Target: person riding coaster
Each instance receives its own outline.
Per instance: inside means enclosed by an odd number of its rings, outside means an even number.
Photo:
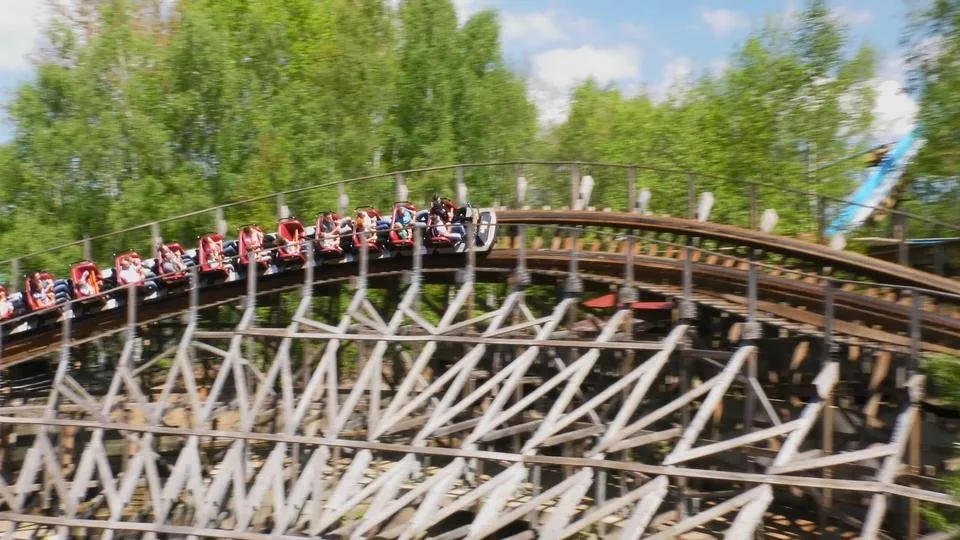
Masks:
[[[434,194],[431,201],[430,213],[438,215],[443,218],[444,222],[448,223],[453,222],[457,211],[456,203],[447,198],[443,198],[438,194]]]
[[[129,264],[127,270],[124,270],[121,259],[121,271],[119,276],[125,284],[136,284],[145,291],[152,294],[158,290],[158,283],[153,278],[157,276],[154,272],[144,267],[142,258],[137,252],[133,251],[121,255],[121,258],[127,260]]]
[[[319,241],[319,246],[322,251],[341,251],[340,244],[341,227],[339,221],[333,212],[328,211],[323,213],[316,228],[316,234]]]
[[[34,275],[34,298],[39,305],[46,307],[56,303],[56,298],[54,280],[48,274],[42,275],[38,273]]]
[[[378,238],[378,226],[379,212],[370,208],[361,208],[356,211],[354,223],[354,243],[355,247],[359,248],[361,235],[365,236],[368,247],[379,249]]]
[[[458,207],[457,203],[448,198],[440,197],[439,194],[434,194],[431,203],[431,207],[427,215],[421,215],[417,218],[425,223],[429,223],[429,215],[438,215],[444,223],[448,225],[450,231],[460,235],[461,239],[466,239],[466,224],[471,221],[476,225],[478,224],[478,214],[472,211],[471,205],[468,201],[464,207]],[[475,236],[477,245],[483,245],[478,231]]]
[[[0,320],[5,320],[13,317],[15,309],[12,301],[8,300],[7,294],[5,288],[0,287]]]
[[[416,219],[414,206],[407,202],[399,202],[394,204],[393,221],[390,227],[390,240],[394,245],[401,246],[409,246],[412,242],[412,231],[413,223]]]
[[[33,310],[39,310],[54,306],[57,300],[55,283],[51,274],[47,272],[37,272],[30,275],[26,276],[25,282],[24,297],[29,307]]]
[[[202,238],[201,243],[202,250],[204,254],[204,263],[212,269],[220,269],[223,265],[223,250],[221,242],[215,242],[211,236],[207,235]]]
[[[100,283],[95,272],[94,272],[89,269],[84,269],[77,283],[77,288],[81,295],[85,297],[91,297],[99,294],[100,287]]]
[[[293,238],[288,239],[278,236],[277,241],[281,246],[280,248],[281,252],[287,255],[295,255],[299,254],[299,246],[300,240],[299,235],[299,231],[295,230],[293,234]]]
[[[410,232],[408,226],[413,222],[414,218],[413,212],[408,208],[404,206],[400,206],[398,210],[396,219],[394,223],[394,228],[398,230],[397,234],[401,239],[405,239],[410,236]]]
[[[143,280],[145,276],[142,271],[142,265],[138,263],[140,259],[129,256],[123,256],[119,262],[120,269],[119,276],[124,284],[129,284],[138,283]]]
[[[452,202],[447,199],[440,199],[437,204],[433,206],[432,215],[436,217],[445,225],[445,229],[454,237],[459,239],[458,242],[466,238],[466,230],[463,224],[457,218],[458,213],[455,209],[456,207]]]
[[[304,258],[301,252],[301,245],[304,239],[305,231],[302,223],[297,219],[293,217],[290,217],[279,220],[277,228],[276,241],[275,243],[278,249],[277,254],[278,258],[282,261],[295,260],[303,260]]]
[[[233,275],[234,269],[232,265],[226,262],[223,245],[221,236],[217,234],[207,234],[200,239],[200,251],[199,255],[200,259],[201,272],[216,271],[223,271],[226,275],[228,279]]]
[[[166,245],[159,245],[160,263],[160,268],[162,273],[166,275],[178,274],[186,270],[186,266],[183,261],[181,253],[172,249]]]
[[[94,299],[96,298],[101,301],[105,301],[106,297],[101,297],[97,298],[101,291],[102,285],[102,275],[96,264],[88,260],[73,263],[70,268],[70,278],[72,282],[72,288],[73,298],[79,300]],[[68,292],[71,290],[68,284]]]
[[[253,226],[246,226],[242,228],[241,237],[241,241],[247,254],[253,254],[255,262],[264,262],[269,261],[270,257],[269,253],[263,250],[263,246],[264,236],[259,227]]]
[[[443,219],[441,215],[431,213],[428,224],[428,231],[431,239],[435,244],[439,240],[444,243],[448,242],[452,245],[455,245],[462,241],[463,237],[461,233],[452,229]]]

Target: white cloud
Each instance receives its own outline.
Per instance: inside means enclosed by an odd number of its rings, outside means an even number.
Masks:
[[[915,98],[905,91],[903,84],[906,72],[904,59],[899,56],[891,56],[881,63],[875,77],[862,84],[873,90],[875,97],[872,111],[874,119],[867,138],[870,144],[880,144],[892,142],[900,139],[914,128],[919,107]],[[840,105],[843,112],[851,115],[862,104],[857,98],[856,91],[840,96]],[[849,130],[841,130],[840,136],[846,136]]]
[[[38,42],[43,26],[49,15],[46,2],[38,0],[0,0],[0,47],[0,72],[20,72],[30,70],[30,65],[27,56],[37,48]]]
[[[458,20],[461,24],[470,18],[469,17],[487,7],[488,2],[484,0],[453,0],[453,4],[457,14]]]
[[[843,23],[852,26],[866,25],[872,22],[873,18],[872,12],[866,9],[854,9],[841,6],[836,6],[831,10],[834,17],[841,21]]]
[[[569,42],[585,36],[592,36],[602,31],[599,24],[595,21],[581,17],[566,11],[551,9],[542,11],[530,12],[516,12],[500,10],[499,15],[502,29],[503,39],[505,43],[537,48],[545,46]]]
[[[695,64],[692,58],[684,56],[673,59],[665,66],[661,82],[653,86],[651,94],[652,99],[659,102],[663,101],[673,93],[682,91],[691,85]]]
[[[701,7],[698,10],[700,21],[709,27],[714,37],[724,37],[734,30],[747,27],[749,23],[747,19],[743,14],[733,11],[725,9],[712,9]]]
[[[560,42],[566,40],[566,34],[561,28],[561,23],[556,12],[552,10],[547,10],[540,12],[519,13],[506,11],[500,14],[504,41],[537,46]]]
[[[897,140],[912,130],[915,124],[919,106],[915,98],[904,90],[904,82],[906,74],[905,63],[901,56],[890,56],[880,65],[875,78],[871,79],[868,83],[875,92],[875,100],[873,109],[874,121],[870,138],[871,143],[885,143]]]
[[[900,138],[913,129],[919,108],[915,99],[905,92],[899,81],[890,79],[882,80],[874,80],[876,95],[874,110],[874,137],[880,142],[889,142]]]
[[[716,77],[722,76],[728,68],[730,64],[729,59],[725,57],[720,57],[722,58],[717,58],[710,61],[709,66],[710,71],[713,76]]]
[[[614,82],[627,83],[639,79],[641,71],[641,51],[637,46],[623,45],[606,48],[585,45],[577,48],[554,49],[535,55],[532,59],[532,74],[529,83],[530,95],[538,106],[541,122],[548,124],[564,121],[569,111],[570,93],[576,85],[590,78],[602,84]]]

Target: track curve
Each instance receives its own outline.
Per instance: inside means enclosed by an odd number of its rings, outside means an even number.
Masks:
[[[501,210],[496,214],[500,225],[588,226],[645,230],[736,244],[819,264],[838,270],[845,270],[860,276],[871,277],[887,283],[927,289],[960,297],[960,283],[950,279],[856,253],[836,250],[829,247],[796,239],[728,225],[671,217],[620,212],[545,210]]]
[[[499,210],[497,214],[501,240],[509,238],[505,228],[510,225],[587,227],[648,231],[711,240],[759,250],[893,284],[944,294],[948,304],[956,305],[953,295],[960,299],[960,283],[884,261],[807,242],[726,225],[677,218],[616,212],[553,210]],[[835,328],[835,332],[888,345],[904,347],[909,333],[910,307],[894,300],[879,298],[841,289],[835,293],[837,319],[848,324]],[[787,319],[814,327],[822,326],[823,284],[762,274],[758,275],[759,297],[769,312],[775,312]],[[9,366],[57,351],[62,345],[60,327],[26,334],[10,336],[3,345],[0,365]],[[732,267],[694,262],[695,291],[718,298],[722,295],[741,295],[746,287],[747,271],[741,266]],[[960,318],[926,309],[919,316],[923,329],[922,351],[955,351],[960,349]],[[115,333],[127,325],[126,311],[117,309],[96,313],[72,323],[71,338],[75,345],[99,335]],[[588,280],[622,277],[626,257],[622,253],[578,251],[578,258]],[[635,254],[634,265],[646,281],[681,282],[682,259]],[[138,323],[167,318],[189,309],[189,296],[184,293],[138,304]],[[476,270],[494,277],[498,282],[517,265],[518,250],[494,246],[490,251],[477,257]],[[544,271],[563,272],[571,255],[570,250],[533,248],[525,256],[530,267]],[[272,294],[303,286],[303,269],[291,269],[259,280],[258,294]],[[245,281],[236,281],[202,289],[201,306],[210,306],[239,299],[247,294]],[[343,281],[356,274],[355,263],[317,266],[318,283]],[[379,259],[370,267],[371,277],[391,275],[410,268],[409,257]],[[436,271],[461,269],[466,263],[462,255],[433,255],[424,258],[424,267]]]
[[[837,316],[840,320],[834,331],[838,334],[898,348],[908,346],[908,308],[898,303],[837,290]],[[768,304],[767,312],[775,312],[783,320],[815,327],[822,326],[822,287],[800,281],[760,275],[759,300]],[[11,337],[4,345],[0,365],[8,367],[56,352],[62,348],[62,330],[58,327],[46,331]],[[736,268],[726,268],[694,263],[695,293],[719,300],[742,292],[746,285],[747,272]],[[929,352],[960,352],[960,321],[935,313],[923,312],[920,317],[925,329],[920,349]],[[116,309],[97,313],[72,323],[71,338],[73,344],[81,344],[97,337],[121,332],[128,324],[126,310]],[[661,294],[661,289],[649,282],[680,284],[683,265],[679,261],[655,257],[638,256],[634,262],[645,283],[635,285],[655,294]],[[624,255],[607,253],[579,253],[585,282],[622,284]],[[477,280],[502,283],[516,266],[518,251],[511,249],[495,248],[476,260]],[[137,324],[143,324],[176,316],[190,309],[189,295],[183,294],[141,303],[138,307]],[[565,274],[570,252],[561,250],[537,250],[526,255],[527,264],[543,280],[557,279]],[[246,281],[234,281],[203,289],[199,299],[200,307],[209,307],[239,300],[247,294]],[[258,280],[257,295],[268,295],[294,290],[303,286],[304,270],[294,269]],[[449,282],[467,261],[462,255],[441,255],[424,258],[424,270],[436,280]],[[313,282],[317,285],[342,283],[354,277],[358,268],[354,263],[318,267],[319,277]],[[369,279],[390,278],[410,269],[410,259],[405,257],[377,261],[370,269]]]

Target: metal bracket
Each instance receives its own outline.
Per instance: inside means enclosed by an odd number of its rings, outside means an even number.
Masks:
[[[618,296],[620,303],[625,304],[632,303],[638,301],[639,296],[636,288],[631,286],[621,286],[618,291]]]
[[[752,341],[760,339],[763,335],[762,326],[760,323],[748,321],[749,322],[744,323],[743,330],[743,339]]]
[[[583,285],[582,281],[579,277],[575,276],[568,276],[564,282],[564,290],[567,295],[576,294],[583,292]]]
[[[679,320],[695,320],[697,316],[697,305],[693,301],[685,300],[685,299],[680,301],[679,306]]]

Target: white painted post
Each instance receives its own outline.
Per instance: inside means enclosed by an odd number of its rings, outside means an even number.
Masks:
[[[349,201],[349,197],[346,192],[344,182],[337,183],[338,195],[339,214],[341,218],[346,217],[348,211]]]
[[[247,292],[246,305],[249,310],[255,307],[256,300],[257,280],[258,276],[257,265],[257,254],[253,254],[247,252],[248,261],[247,276]]]
[[[160,229],[159,223],[153,222],[150,226],[151,230],[152,244],[153,244],[152,249],[153,250],[157,249],[163,242]],[[158,274],[162,273],[162,269],[158,268],[156,273]]]
[[[713,194],[710,192],[705,192],[701,194],[697,215],[697,220],[701,222],[705,222],[709,220],[710,214],[715,202]]]
[[[578,194],[574,206],[574,210],[585,210],[588,206],[594,184],[594,179],[590,174],[582,178],[579,184]]]
[[[223,236],[227,235],[228,229],[227,221],[226,221],[223,207],[217,207],[215,214],[215,229],[217,233]]]
[[[19,291],[19,283],[22,278],[21,274],[21,266],[19,258],[16,258],[11,261],[11,274],[8,286],[8,292],[11,293]]]
[[[522,289],[528,286],[530,282],[530,277],[526,268],[526,238],[525,234],[526,228],[524,224],[519,224],[517,230],[518,239],[519,241],[517,259],[517,264],[515,272],[516,284],[518,288]],[[516,196],[518,209],[524,208],[526,191],[528,187],[527,181],[521,170],[521,174],[516,177]]]
[[[458,204],[465,205],[468,198],[468,189],[464,180],[464,171],[462,166],[458,166],[456,169],[456,195]]]
[[[639,193],[637,200],[637,208],[634,210],[637,212],[644,215],[649,213],[649,205],[652,195],[652,194],[649,188],[642,188]]]
[[[778,214],[775,209],[766,209],[761,218],[760,230],[765,233],[772,233],[779,219]]]
[[[403,201],[407,200],[408,195],[408,191],[403,174],[398,172],[395,177],[395,201]]]
[[[369,232],[365,230],[356,231],[360,240],[359,266],[358,269],[358,289],[365,290],[367,286],[367,282],[369,259],[369,253],[368,238]]]

